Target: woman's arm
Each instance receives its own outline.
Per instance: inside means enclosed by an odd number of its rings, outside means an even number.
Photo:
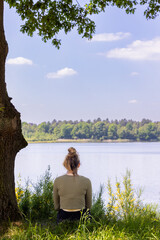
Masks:
[[[55,210],[59,210],[60,208],[60,198],[58,192],[57,182],[55,178],[55,180],[53,186],[53,194],[54,206]]]
[[[91,182],[88,178],[87,189],[85,199],[85,205],[86,209],[91,209],[92,203],[92,187]]]

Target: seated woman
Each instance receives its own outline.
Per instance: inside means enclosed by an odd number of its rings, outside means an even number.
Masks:
[[[63,164],[66,169],[67,169],[67,173],[66,174],[56,178],[54,182],[53,192],[54,204],[55,210],[58,210],[57,219],[58,223],[62,221],[67,219],[70,220],[79,220],[82,215],[86,212],[90,211],[90,210],[92,203],[92,188],[91,183],[89,179],[83,176],[77,175],[77,171],[80,166],[80,162],[78,154],[75,148],[72,147],[68,149],[68,153],[65,159]]]

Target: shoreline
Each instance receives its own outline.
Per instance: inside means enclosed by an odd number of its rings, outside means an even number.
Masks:
[[[36,141],[27,140],[27,139],[25,140],[29,143],[127,143],[140,142],[147,143],[156,142],[160,142],[160,141],[140,141],[136,140],[122,139],[113,140],[109,139],[104,140],[88,139],[60,139],[54,140],[48,141],[50,140],[45,141],[41,141],[35,140]]]

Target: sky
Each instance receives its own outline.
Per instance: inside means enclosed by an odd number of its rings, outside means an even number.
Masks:
[[[160,96],[159,92],[160,88],[160,16],[153,20],[146,20],[143,14],[143,8],[139,7],[134,15],[127,15],[124,11],[115,7],[108,7],[105,12],[93,17],[96,24],[96,32],[91,41],[84,39],[74,30],[66,35],[62,31],[59,36],[63,42],[59,51],[51,44],[51,40],[44,44],[39,36],[35,34],[32,38],[20,32],[20,26],[22,22],[14,9],[10,9],[5,3],[5,16],[4,21],[6,38],[9,45],[9,52],[6,64],[6,76],[7,88],[9,96],[13,98],[12,102],[21,114],[21,120],[24,121],[38,124],[44,121],[61,120],[91,120],[99,118],[112,120],[125,118],[141,121],[144,117],[153,121],[160,121]]]

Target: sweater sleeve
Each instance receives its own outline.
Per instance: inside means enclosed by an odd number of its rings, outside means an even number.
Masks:
[[[58,194],[57,180],[55,179],[53,186],[53,194],[54,206],[55,210],[59,210],[60,208],[60,198]]]
[[[86,209],[91,209],[92,203],[92,187],[91,182],[88,178],[87,189],[85,199],[85,205]]]

